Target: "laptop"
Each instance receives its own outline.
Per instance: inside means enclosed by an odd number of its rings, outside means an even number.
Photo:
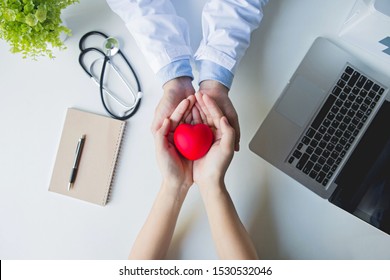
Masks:
[[[369,67],[364,63],[328,39],[319,37],[314,42],[283,91],[249,144],[249,149],[315,193],[348,212],[390,235],[390,78]]]

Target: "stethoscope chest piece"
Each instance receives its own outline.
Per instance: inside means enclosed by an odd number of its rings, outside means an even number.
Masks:
[[[116,38],[112,37],[108,37],[104,42],[103,44],[103,48],[107,56],[112,57],[118,53],[120,47],[119,42]]]
[[[142,96],[139,80],[131,65],[120,49],[119,41],[113,37],[109,37],[103,33],[98,31],[92,31],[87,33],[80,39],[79,46],[80,49],[79,62],[81,66],[94,83],[99,86],[101,100],[104,108],[113,118],[125,120],[131,117],[138,109]],[[92,36],[105,38],[99,47],[85,47],[85,43],[86,39]]]

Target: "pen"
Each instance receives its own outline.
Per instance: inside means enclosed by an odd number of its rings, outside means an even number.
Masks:
[[[76,178],[79,165],[82,152],[85,140],[86,135],[83,135],[79,138],[76,150],[75,155],[74,161],[70,177],[68,185],[68,191],[71,189],[74,183]]]

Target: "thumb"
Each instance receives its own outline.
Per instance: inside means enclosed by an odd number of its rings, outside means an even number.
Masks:
[[[223,149],[227,151],[234,151],[235,143],[235,132],[233,128],[229,123],[226,117],[224,115],[220,120],[220,127],[222,136],[221,139],[220,144]]]
[[[157,146],[159,147],[163,146],[165,142],[165,138],[168,136],[170,127],[170,121],[167,117],[163,122],[161,127],[159,128],[155,134],[155,141]]]

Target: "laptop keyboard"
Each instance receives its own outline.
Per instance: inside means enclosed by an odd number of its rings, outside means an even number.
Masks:
[[[287,159],[288,163],[294,166],[299,170],[311,178],[324,186],[326,186],[347,153],[365,123],[377,104],[384,92],[384,88],[379,85],[349,65],[347,65],[319,112],[310,125],[303,134],[300,140]]]

